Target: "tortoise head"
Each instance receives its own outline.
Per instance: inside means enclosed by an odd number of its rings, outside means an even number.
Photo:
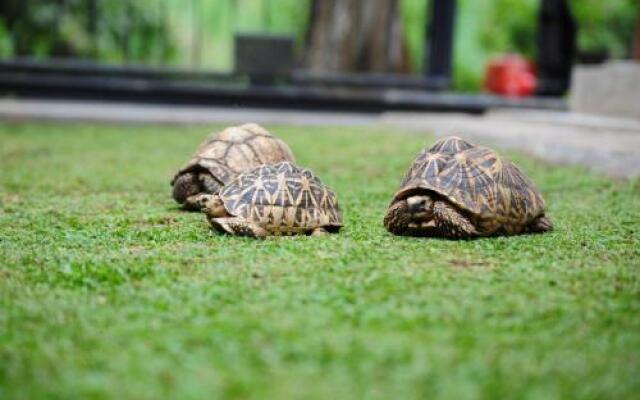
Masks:
[[[224,206],[223,200],[221,198],[218,194],[212,194],[210,195],[201,195],[199,199],[201,210],[208,216],[212,218],[219,218],[227,216],[228,214]]]
[[[428,222],[433,219],[433,212],[434,202],[431,197],[427,195],[422,194],[420,195],[415,195],[411,196],[406,199],[408,216],[410,218],[411,222],[420,224]]]
[[[434,203],[433,198],[423,193],[412,195],[404,199],[399,200],[392,204],[386,214],[384,220],[385,227],[392,233],[400,235],[419,235],[426,228],[435,226],[434,215]]]

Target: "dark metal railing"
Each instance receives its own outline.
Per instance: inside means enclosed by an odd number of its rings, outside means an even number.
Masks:
[[[0,95],[64,98],[82,98],[172,103],[211,104],[246,106],[378,111],[391,109],[481,112],[490,106],[563,108],[565,103],[535,100],[513,101],[487,96],[459,96],[435,92],[447,89],[451,81],[451,61],[455,0],[433,0],[426,53],[432,58],[423,74],[410,75],[346,73],[317,73],[295,68],[293,36],[266,34],[275,22],[270,18],[272,7],[283,4],[276,0],[251,0],[251,5],[260,4],[260,20],[255,25],[262,34],[238,34],[241,18],[245,11],[240,0],[2,0],[0,10],[6,32],[10,35],[11,51],[0,49]],[[227,71],[217,70],[205,62],[205,52],[226,40]],[[189,20],[181,41],[176,41],[172,31],[175,17],[170,7],[178,2],[191,11],[180,15]],[[211,14],[205,17],[197,12],[213,2],[224,7],[212,14],[226,20],[217,37],[204,29],[216,24]],[[294,29],[299,39],[305,32],[299,27]],[[311,0],[297,0],[296,7]],[[302,17],[298,23],[306,23]]]

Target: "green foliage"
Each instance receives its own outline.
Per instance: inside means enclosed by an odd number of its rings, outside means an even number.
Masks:
[[[96,38],[92,33],[87,0],[67,0],[56,2],[41,0],[30,0],[27,7],[23,1],[10,0],[3,6],[4,14],[0,24],[0,43],[11,43],[10,50],[2,50],[4,55],[15,55],[45,58],[50,57],[95,57],[100,60],[110,62],[134,61],[141,62],[161,61],[169,59],[174,51],[174,45],[163,22],[158,16],[158,2],[154,0],[141,0],[133,2],[125,2],[117,0],[108,0],[96,1],[97,7]]]
[[[0,58],[8,58],[13,56],[14,54],[13,44],[11,40],[10,32],[2,19],[0,17]]]
[[[484,22],[480,33],[479,44],[490,56],[512,52],[516,52],[529,57],[535,57],[535,42],[537,15],[540,0],[493,0],[489,6],[488,18]]]
[[[127,1],[108,0],[99,2],[98,15],[98,39],[96,45],[97,58],[116,63],[128,62],[145,63],[161,63],[169,61],[175,58],[178,50],[176,44],[171,35],[170,26],[165,20],[165,15],[168,11],[165,6],[159,6],[160,2],[153,0]]]
[[[557,230],[544,235],[457,241],[394,237],[384,231],[381,218],[412,157],[432,138],[364,128],[269,127],[290,144],[300,164],[311,168],[339,194],[347,225],[341,233],[324,238],[298,237],[255,240],[212,234],[201,214],[181,212],[170,198],[168,181],[211,127],[103,126],[80,124],[4,124],[0,124],[0,342],[0,398],[221,398],[272,399],[425,398],[630,399],[640,391],[640,235],[640,182],[613,181],[575,168],[553,167],[519,154],[509,154],[541,187]]]
[[[420,0],[400,0],[400,9],[404,30],[406,45],[411,65],[415,71],[422,71],[425,59],[424,48],[424,44],[426,29],[426,22],[429,16],[428,6],[427,2]]]
[[[640,3],[635,0],[620,0],[610,1],[588,0],[571,0],[575,16],[579,22],[578,45],[581,50],[606,50],[613,57],[628,57],[630,44],[634,29],[634,23],[640,16]]]

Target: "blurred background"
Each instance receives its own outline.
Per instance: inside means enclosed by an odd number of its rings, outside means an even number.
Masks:
[[[7,59],[27,57],[42,60],[66,58],[89,60],[110,65],[134,64],[148,66],[167,66],[230,73],[234,68],[234,34],[239,33],[288,34],[294,40],[296,65],[319,69],[335,66],[337,70],[374,72],[419,73],[425,69],[425,42],[430,38],[426,31],[431,11],[428,0],[340,1],[300,0],[3,0],[0,6],[0,58]],[[459,0],[457,4],[453,48],[452,88],[459,91],[472,92],[482,90],[487,63],[500,54],[515,53],[534,60],[538,54],[535,37],[539,27],[540,0]],[[632,54],[632,36],[637,23],[638,2],[634,0],[570,0],[569,2],[577,27],[577,61],[607,58],[630,58]],[[359,26],[359,33],[345,28],[344,35],[357,34],[361,37],[343,40],[362,43],[340,46],[337,39],[330,45],[313,33],[314,25],[329,31],[342,23],[335,15],[313,13],[313,9],[333,8],[332,12],[347,17],[371,14],[371,26]],[[339,52],[362,52],[358,47],[367,44],[370,57],[379,60],[364,60],[361,54],[353,56],[353,60],[334,62],[325,59],[328,46]],[[381,22],[396,31],[380,35]],[[330,37],[332,32],[326,31],[325,36]]]
[[[639,119],[640,85],[640,8],[637,0],[368,0],[5,0],[0,3],[0,96],[6,98],[42,98],[202,105],[241,108],[246,107],[364,112],[410,111],[482,113],[499,108],[565,111]]]

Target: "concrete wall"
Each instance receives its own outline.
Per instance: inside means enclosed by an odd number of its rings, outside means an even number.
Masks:
[[[576,66],[573,71],[570,101],[570,107],[573,112],[595,114],[618,117],[640,119],[640,63],[632,61],[615,61],[595,66]]]

